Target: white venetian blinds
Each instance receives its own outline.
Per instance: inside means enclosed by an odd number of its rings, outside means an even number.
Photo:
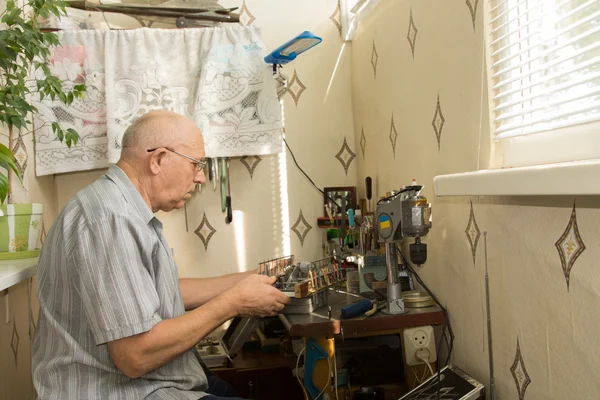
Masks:
[[[491,101],[494,136],[497,140],[600,121],[600,0],[489,0],[487,25],[488,41],[488,73],[491,90]]]

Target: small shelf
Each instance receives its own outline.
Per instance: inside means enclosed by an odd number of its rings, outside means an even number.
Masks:
[[[511,196],[526,195],[530,196],[543,195],[600,195],[600,181],[598,177],[600,173],[600,160],[585,161],[503,169],[495,169],[435,176],[434,181],[435,196]]]
[[[25,259],[0,261],[0,291],[7,289],[37,274],[37,269],[38,257]]]

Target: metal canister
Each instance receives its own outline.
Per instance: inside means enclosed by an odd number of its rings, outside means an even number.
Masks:
[[[402,218],[403,234],[408,236],[419,237],[427,235],[432,225],[431,220],[431,205],[426,197],[418,195],[414,195],[402,201]]]

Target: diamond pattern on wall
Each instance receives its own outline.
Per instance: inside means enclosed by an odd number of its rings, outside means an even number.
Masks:
[[[348,169],[355,157],[355,155],[352,151],[348,145],[345,136],[344,141],[342,146],[338,153],[337,153],[335,158],[341,163],[344,169],[347,176]]]
[[[253,15],[249,10],[246,4],[246,1],[244,0],[242,4],[242,6],[240,10],[239,17],[240,23],[241,23],[246,26],[248,26],[252,24],[255,19]]]
[[[253,173],[256,167],[262,160],[259,156],[258,156],[252,155],[254,156],[243,156],[240,160],[242,164],[246,167],[250,175],[250,176],[252,180],[253,174]]]
[[[208,221],[205,212],[203,218],[200,224],[194,233],[199,236],[203,243],[206,251],[211,237],[217,232]]]
[[[475,265],[477,247],[481,234],[480,230],[478,227],[475,217],[472,202],[470,202],[470,215],[468,223],[465,231],[471,248],[473,260],[473,264]]]
[[[296,70],[294,70],[294,73],[291,80],[288,85],[287,90],[293,98],[296,105],[297,106],[300,99],[301,95],[306,88],[306,86],[302,83],[298,77]]]
[[[393,113],[392,115],[390,131],[390,135],[389,136],[392,147],[393,153],[394,159],[395,157],[395,151],[397,139],[398,134],[394,124]]]
[[[581,238],[578,228],[576,216],[576,208],[574,203],[570,219],[568,224],[562,235],[555,244],[559,254],[563,271],[567,285],[567,290],[569,290],[570,274],[572,268],[576,260],[583,252],[586,248]]]
[[[42,227],[41,231],[40,240],[41,244],[43,244],[47,236],[47,234],[44,223],[43,218],[42,220]]]
[[[341,9],[340,0],[338,0],[336,9],[335,9],[333,13],[330,17],[330,19],[336,26],[341,36],[342,32],[341,13]]]
[[[372,55],[371,59],[371,63],[373,67],[374,72],[374,76],[376,79],[376,72],[378,60],[378,54],[375,46],[375,42],[373,42]]]
[[[10,346],[12,350],[14,356],[15,366],[17,365],[18,353],[19,344],[20,340],[19,335],[16,328],[16,320],[14,316],[13,317],[13,329]]]
[[[27,166],[27,162],[28,158],[26,148],[22,138],[23,137],[19,135],[14,146],[13,145],[12,151],[15,157],[15,163],[22,177],[24,177],[25,171]]]
[[[27,282],[27,289],[28,311],[28,333],[30,341],[30,344],[33,344],[34,335],[36,327],[35,318],[34,320],[32,305],[32,295],[35,290],[32,290],[33,283],[33,279],[34,278],[30,277]]]
[[[440,150],[441,139],[442,131],[445,120],[443,116],[440,103],[439,94],[438,94],[436,110],[432,124],[433,127],[435,132],[438,144],[438,150]]]
[[[519,340],[517,337],[517,346],[515,358],[513,363],[510,369],[514,379],[517,389],[519,397],[519,400],[524,400],[525,392],[528,386],[532,382],[527,372],[522,356],[520,348]]]
[[[298,237],[300,241],[302,246],[306,237],[308,233],[312,228],[312,227],[306,220],[303,215],[302,210],[300,210],[300,213],[295,223],[291,229]]]
[[[411,47],[412,54],[414,60],[414,56],[416,44],[417,29],[413,19],[412,12],[412,8],[410,11],[410,16],[409,27],[408,31],[407,38]]]
[[[364,160],[365,155],[366,143],[366,138],[364,132],[364,128],[361,128],[361,134],[360,145],[362,153],[362,154]]]
[[[479,0],[466,0],[466,3],[469,9],[471,16],[473,25],[473,29],[475,30],[476,18],[477,9]]]

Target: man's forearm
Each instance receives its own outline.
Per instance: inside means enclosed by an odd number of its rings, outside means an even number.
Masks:
[[[191,348],[203,338],[224,322],[235,316],[236,311],[229,298],[225,296],[220,296],[194,310],[179,317],[161,321],[149,331],[141,334],[121,339],[108,344],[109,352],[114,364],[126,375],[131,378],[137,378],[155,369],[165,365]]]
[[[213,278],[185,278],[179,280],[179,285],[186,311],[191,310],[206,303],[234,285],[241,280],[249,275],[256,273],[256,270],[239,273],[235,273]]]

